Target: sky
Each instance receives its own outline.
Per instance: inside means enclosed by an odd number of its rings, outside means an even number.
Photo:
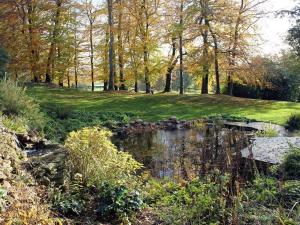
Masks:
[[[271,13],[266,16],[260,20],[258,25],[261,36],[261,43],[260,48],[262,54],[271,54],[271,55],[280,53],[283,50],[289,48],[288,44],[286,43],[285,39],[288,29],[292,26],[293,22],[287,18],[276,17],[273,12],[290,9],[296,5],[296,0],[270,0],[261,7],[266,11]]]

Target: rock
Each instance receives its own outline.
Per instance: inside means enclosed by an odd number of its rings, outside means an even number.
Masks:
[[[241,151],[243,157],[256,160],[270,163],[274,164],[278,164],[282,163],[283,160],[285,155],[290,149],[290,144],[294,146],[300,147],[300,138],[298,137],[275,137],[271,138],[255,138],[253,142],[252,146],[246,148]]]

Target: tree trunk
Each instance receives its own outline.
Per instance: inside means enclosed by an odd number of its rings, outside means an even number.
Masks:
[[[64,86],[64,72],[66,71],[59,71],[59,86],[62,87]],[[57,56],[58,62],[61,62],[60,58],[61,60],[61,52],[60,47],[59,45],[57,51],[58,55]]]
[[[106,81],[104,81],[104,89],[102,90],[107,91],[108,91],[108,82]]]
[[[120,85],[119,89],[121,90],[125,90],[126,89],[125,85],[124,72],[124,52],[123,48],[122,31],[123,27],[122,26],[123,14],[122,7],[122,0],[118,0],[119,6],[118,23],[118,51],[119,69],[119,73]]]
[[[171,60],[170,60],[166,75],[166,80],[164,92],[169,92],[171,91],[172,75],[174,69],[178,61],[178,58],[174,58],[176,57],[176,39],[174,38],[172,38],[172,53]]]
[[[208,21],[205,17],[205,29],[202,35],[203,37],[203,57],[204,61],[203,68],[202,88],[201,94],[208,94],[208,87],[209,71],[209,67],[208,50],[209,46],[208,39],[208,29],[207,31],[208,25]]]
[[[75,83],[75,87],[77,90],[78,86],[78,56],[77,49],[78,51],[77,46],[77,36],[76,31],[77,33],[77,28],[75,28],[75,35],[74,40],[75,44],[74,42],[75,47],[74,54],[74,69]]]
[[[183,0],[181,0],[180,13],[180,29],[181,29],[179,37],[179,49],[180,63],[180,67],[179,71],[180,75],[180,94],[183,95],[184,93],[183,73]]]
[[[151,86],[149,78],[149,74],[148,61],[148,52],[147,47],[148,46],[144,45],[144,69],[145,81],[146,93],[149,94],[151,93]]]
[[[213,38],[214,46],[214,59],[215,71],[216,87],[216,94],[220,94],[220,80],[219,69],[218,52],[219,54],[218,46],[218,42],[216,34],[213,32],[212,28],[208,22],[210,32]]]
[[[54,26],[52,34],[52,36],[49,53],[48,56],[46,68],[45,81],[47,83],[51,83],[53,78],[50,73],[51,69],[51,63],[53,62],[53,58],[55,54],[55,47],[56,41],[59,31],[59,27],[61,8],[62,4],[61,0],[56,0],[56,14],[54,22]]]
[[[241,0],[239,13],[236,22],[234,32],[233,42],[233,46],[231,50],[230,49],[229,63],[230,71],[228,72],[227,85],[228,90],[228,95],[233,95],[233,83],[234,69],[236,62],[235,63],[237,52],[235,51],[237,51],[239,36],[239,28],[241,21],[241,17],[243,13],[244,7],[244,0]]]
[[[29,47],[31,59],[30,58],[31,64],[31,73],[33,82],[40,82],[40,76],[38,67],[39,59],[39,54],[37,48],[37,42],[36,38],[37,32],[34,27],[34,21],[33,23],[34,13],[34,6],[32,2],[32,0],[28,0],[27,2],[28,10],[28,26],[29,38],[30,42]]]
[[[90,19],[90,28],[89,33],[90,49],[90,57],[91,73],[91,78],[92,86],[92,90],[93,92],[95,88],[94,87],[94,52],[93,35],[93,22],[91,17]]]
[[[136,79],[135,84],[135,89],[134,87],[135,93],[137,93],[139,92],[138,84],[138,81]]]
[[[109,79],[108,90],[113,92],[115,84],[114,79],[115,79],[114,74],[115,76],[114,65],[114,42],[113,23],[113,15],[112,13],[113,9],[113,5],[112,0],[107,0],[108,8],[108,14],[109,32]]]
[[[71,87],[70,82],[70,73],[68,68],[67,75],[67,80],[68,88],[70,88]]]

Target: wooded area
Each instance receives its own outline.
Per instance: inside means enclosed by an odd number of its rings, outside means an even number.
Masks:
[[[191,77],[193,87],[200,89],[202,94],[213,92],[219,94],[223,86],[228,94],[233,95],[233,83],[253,77],[256,73],[247,67],[257,46],[252,46],[258,34],[256,28],[257,22],[264,13],[259,7],[267,0],[242,0],[238,1],[212,0],[201,0],[197,1],[185,0],[168,1],[164,0],[134,0],[130,1],[122,0],[113,1],[71,0],[10,0],[1,2],[0,14],[1,46],[8,52],[10,59],[8,70],[11,77],[36,82],[54,83],[63,86],[72,86],[77,87],[80,82],[91,85],[93,92],[95,88],[95,82],[101,82],[106,90],[125,90],[133,88],[136,92],[140,89],[149,94],[153,89],[171,92],[172,84],[176,78],[179,82],[176,88],[183,94],[184,90],[184,75]],[[260,73],[256,80],[264,80]],[[252,73],[244,76],[246,71]]]

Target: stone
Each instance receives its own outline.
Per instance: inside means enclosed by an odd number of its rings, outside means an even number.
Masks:
[[[297,146],[295,147],[300,147],[300,138],[298,137],[280,137],[264,138],[256,137],[253,141],[252,145],[246,148],[241,151],[243,157],[269,163],[275,164],[279,164],[283,162],[284,157],[288,152],[290,149],[290,145]]]

